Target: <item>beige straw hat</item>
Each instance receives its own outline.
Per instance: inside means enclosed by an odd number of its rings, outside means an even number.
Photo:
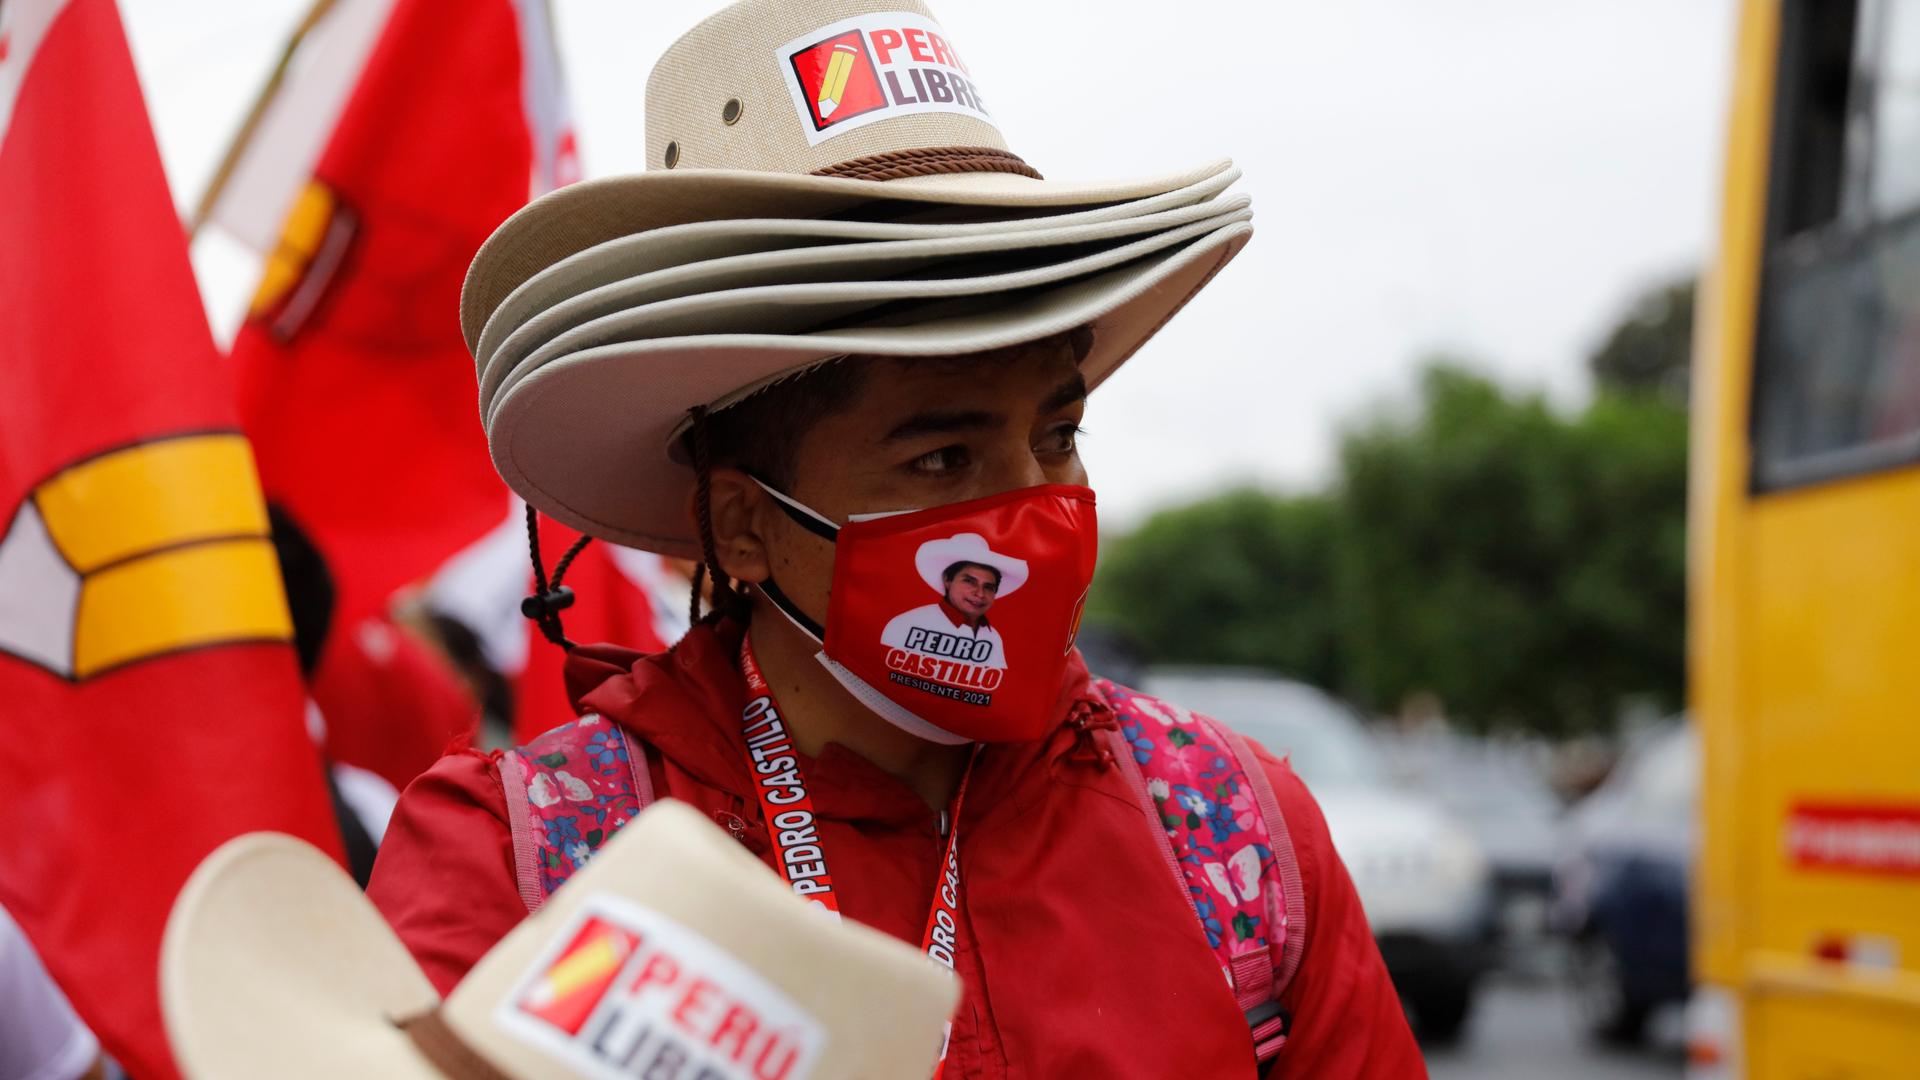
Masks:
[[[168,1036],[184,1073],[199,1080],[452,1077],[457,1080],[662,1076],[732,1080],[762,1076],[894,1079],[929,1075],[959,990],[953,977],[910,946],[850,921],[835,921],[798,898],[737,843],[685,804],[667,800],[651,806],[617,834],[572,880],[493,949],[443,1002],[374,908],[332,860],[305,843],[281,834],[256,833],[229,842],[202,863],[175,904],[162,947],[162,997]]]
[[[668,554],[697,558],[698,545],[686,507],[695,476],[673,444],[693,406],[717,408],[822,361],[846,354],[929,356],[981,352],[1091,325],[1093,344],[1081,367],[1095,386],[1155,334],[1251,237],[1250,200],[1225,193],[1240,174],[1225,160],[1142,179],[1077,183],[1046,179],[1009,149],[992,118],[1003,102],[976,81],[958,48],[917,0],[744,0],[705,20],[670,47],[651,73],[646,94],[647,172],[575,184],[539,199],[502,224],[474,258],[462,297],[462,327],[476,360],[482,419],[500,475],[534,507],[593,536]]]

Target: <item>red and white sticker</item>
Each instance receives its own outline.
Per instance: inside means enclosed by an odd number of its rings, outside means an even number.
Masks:
[[[896,116],[935,112],[957,113],[992,123],[992,119],[967,67],[939,25],[924,15],[905,12],[870,13],[834,23],[790,41],[776,50],[776,56],[810,145],[816,145],[843,132]]]
[[[825,1029],[812,1014],[724,949],[674,920],[615,896],[590,894],[494,1012],[502,1031],[557,1058],[580,1075],[608,1080],[654,1077],[669,1080],[798,1080],[809,1076],[827,1040]]]
[[[1920,806],[1858,804],[1804,803],[1794,806],[1787,815],[1782,840],[1788,859],[1798,867],[1903,876],[1920,876]]]

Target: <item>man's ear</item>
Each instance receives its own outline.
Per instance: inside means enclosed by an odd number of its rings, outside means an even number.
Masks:
[[[753,583],[763,582],[771,576],[765,541],[756,528],[760,505],[768,496],[743,470],[730,467],[712,467],[709,472],[710,521],[716,557],[721,571],[737,580]],[[699,513],[697,488],[692,497],[695,521]]]

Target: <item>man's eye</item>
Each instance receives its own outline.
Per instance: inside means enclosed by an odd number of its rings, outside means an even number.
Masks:
[[[1041,453],[1062,454],[1074,451],[1077,447],[1077,440],[1085,431],[1076,424],[1068,423],[1050,428],[1034,451]]]
[[[922,455],[908,464],[911,471],[927,475],[936,475],[963,468],[968,464],[969,456],[966,448],[960,444],[941,448]]]

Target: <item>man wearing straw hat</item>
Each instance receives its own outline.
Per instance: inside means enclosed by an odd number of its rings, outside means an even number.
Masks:
[[[477,254],[461,300],[494,465],[530,506],[596,538],[696,561],[714,607],[672,651],[656,657],[565,640],[564,557],[525,608],[569,654],[569,683],[584,719],[503,754],[447,757],[401,799],[370,892],[431,979],[446,988],[645,805],[668,796],[699,807],[815,905],[911,942],[963,981],[940,1076],[1411,1076],[1423,1066],[1317,805],[1288,767],[1211,720],[1090,676],[1073,647],[1095,560],[1094,497],[1074,446],[1088,393],[1132,355],[1250,239],[1249,199],[1226,193],[1239,172],[1226,160],[1134,181],[1048,181],[1006,145],[989,110],[1002,107],[924,6],[910,0],[744,0],[697,25],[656,64],[646,92],[648,172],[578,184],[540,199],[503,224]],[[919,551],[966,534],[1024,577],[992,600],[993,666],[964,635],[922,625],[911,649],[888,623],[928,600]]]

